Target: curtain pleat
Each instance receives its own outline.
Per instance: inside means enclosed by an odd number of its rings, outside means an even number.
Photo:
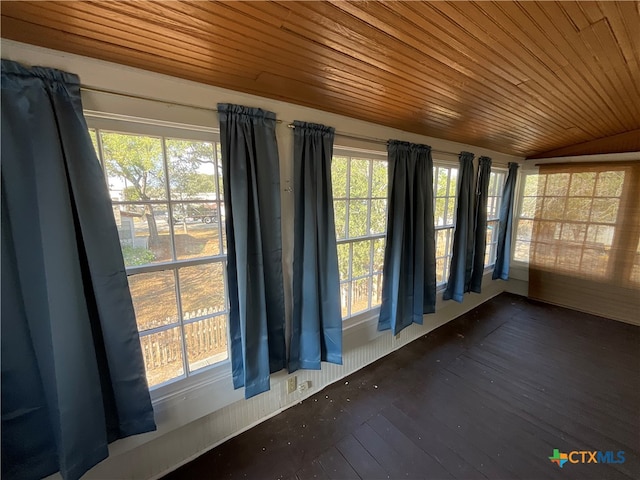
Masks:
[[[260,109],[228,104],[218,104],[222,152],[228,257],[227,265],[230,308],[229,321],[230,329],[232,374],[235,388],[245,387],[245,397],[249,398],[270,389],[269,374],[286,367],[285,320],[282,262],[281,219],[279,161],[275,130],[275,114]]]
[[[2,253],[2,478],[42,478],[59,470],[64,479],[76,479],[108,455],[107,443],[116,439],[156,429],[132,303],[108,190],[90,138],[82,110],[79,79],[74,75],[46,68],[27,69],[14,62],[2,60]]]
[[[458,302],[462,302],[464,293],[470,291],[470,284],[473,265],[474,243],[474,172],[473,163],[474,155],[469,152],[461,152],[459,156],[460,165],[459,170],[456,209],[456,221],[454,233],[453,248],[448,281],[443,296],[444,300],[452,299]]]
[[[433,189],[433,163],[429,146],[392,140],[388,142],[389,176],[389,198],[388,221],[384,260],[382,302],[378,330],[391,329],[395,335],[413,323],[423,324],[423,314],[434,312],[436,299],[435,239],[434,220]]]
[[[486,246],[487,224],[487,209],[488,191],[491,171],[492,159],[483,155],[479,160],[476,188],[475,215],[474,230],[474,242],[473,265],[470,283],[470,291],[477,293],[481,293],[482,280],[484,272],[484,263]]]
[[[299,368],[320,369],[321,361],[342,364],[342,320],[341,315],[338,266],[331,177],[331,168],[334,134],[334,129],[326,126],[294,121],[294,172],[295,200],[293,282],[293,308],[289,362],[289,371],[293,372]]]
[[[497,248],[496,261],[493,272],[492,279],[497,279],[508,280],[510,266],[513,222],[514,213],[513,209],[518,166],[519,167],[518,163],[508,163],[508,175],[503,189],[502,200],[499,217],[499,224]]]

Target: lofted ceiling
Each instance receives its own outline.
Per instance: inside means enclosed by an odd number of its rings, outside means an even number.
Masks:
[[[324,110],[409,131],[532,158],[550,156],[640,151],[640,2],[243,2],[169,1],[101,2],[67,1],[1,2],[2,37]]]

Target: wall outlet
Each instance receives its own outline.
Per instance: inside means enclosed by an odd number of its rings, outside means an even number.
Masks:
[[[296,391],[297,387],[297,376],[293,376],[288,378],[287,383],[287,393],[290,394]]]
[[[299,392],[303,392],[311,388],[311,381],[307,380],[308,381],[301,382],[297,389]]]

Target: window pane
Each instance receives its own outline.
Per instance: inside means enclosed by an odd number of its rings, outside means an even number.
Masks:
[[[563,218],[565,211],[566,197],[545,197],[543,202],[542,213],[541,218],[549,220],[560,220]]]
[[[437,198],[435,201],[435,210],[434,214],[435,226],[441,226],[446,224],[445,212],[446,200],[445,198]]]
[[[528,174],[527,176],[526,174],[524,193],[525,196],[536,196],[543,195],[545,186],[546,175]]]
[[[591,197],[593,193],[595,184],[596,174],[595,172],[583,172],[579,173],[575,173],[571,175],[571,186],[569,192],[570,196],[586,196]]]
[[[536,211],[536,206],[539,201],[537,197],[524,197],[522,202],[521,217],[528,218],[534,218]],[[488,215],[491,217],[495,217],[497,215]]]
[[[584,241],[587,228],[585,224],[564,224],[561,235],[561,240],[569,242],[578,242],[582,243]]]
[[[212,264],[207,264],[181,268],[179,270],[179,275],[182,310],[184,319],[190,319],[225,311],[226,307],[224,284],[223,265],[220,261]]]
[[[349,292],[349,283],[340,283],[341,309],[341,314],[344,319],[349,315],[348,308],[349,303],[350,299]]]
[[[372,299],[371,306],[373,307],[381,305],[382,295],[382,291],[383,273],[378,273],[373,275],[372,280]]]
[[[562,223],[554,222],[546,222],[540,221],[540,222],[534,222],[535,230],[532,234],[537,238],[535,239],[546,241],[555,240],[559,239]]]
[[[220,143],[216,143],[216,156],[217,160],[216,165],[217,170],[218,186],[218,194],[220,199],[224,199],[224,190],[223,171],[223,167],[221,157],[221,148]]]
[[[129,267],[168,261],[172,259],[172,247],[168,219],[167,206],[163,204],[133,204],[121,205],[115,204],[113,208],[114,217],[117,227],[125,265]]]
[[[369,197],[369,172],[370,160],[352,159],[351,161],[350,184],[350,198],[365,198]]]
[[[220,143],[158,137],[90,129],[89,133],[95,149],[102,148],[98,153],[104,166],[126,267],[134,267],[169,261],[168,270],[138,274],[131,270],[128,279],[138,325],[149,385],[154,386],[187,376],[183,366],[187,360],[191,371],[227,358],[226,315],[214,315],[228,310],[225,289],[224,266],[221,262],[178,268],[171,261],[216,256],[226,251],[221,152]],[[189,359],[182,358],[186,350]]]
[[[489,196],[487,199],[487,218],[496,218],[497,216],[497,198],[494,196]]]
[[[516,240],[515,244],[515,248],[514,259],[520,261],[527,262],[529,261],[529,257],[530,243],[525,241]]]
[[[105,132],[101,132],[101,138],[108,181],[111,198],[115,201],[142,201],[166,199],[166,188],[164,174],[162,146],[160,138],[144,136]]]
[[[371,196],[374,198],[378,197],[387,199],[388,177],[388,162],[384,161],[372,161],[373,168],[372,187],[372,191]]]
[[[212,143],[177,139],[167,139],[165,143],[168,163],[169,175],[170,195],[173,200],[183,200],[204,199],[217,200],[216,188],[214,152]]]
[[[559,173],[555,174],[549,174],[547,178],[545,196],[567,196],[567,189],[569,182],[570,174],[566,173]]]
[[[605,196],[612,197],[620,197],[622,193],[622,188],[625,176],[625,171],[610,171],[608,172],[603,172],[599,173],[596,186],[595,196],[601,197]]]
[[[593,206],[591,212],[591,222],[615,223],[617,218],[619,200],[612,198],[595,198],[593,201]]]
[[[377,239],[373,241],[373,271],[376,272],[376,271],[381,272],[383,271],[384,260],[384,256],[385,240],[383,239]]]
[[[435,167],[436,173],[434,176],[436,184],[435,193],[434,191],[436,197],[443,197],[447,196],[448,188],[448,177],[449,169],[442,167]]]
[[[450,233],[452,232],[452,229],[446,228],[448,229],[436,230],[436,257],[439,257],[447,255],[451,255]]]
[[[369,309],[369,278],[362,279],[353,281],[351,287],[351,315]]]
[[[367,235],[367,206],[368,202],[365,200],[351,200],[349,203],[349,217],[348,236],[351,238]]]
[[[448,259],[446,257],[442,258],[437,258],[436,261],[436,283],[438,284],[442,284],[446,282],[445,273],[445,264]]]
[[[352,278],[364,276],[370,273],[370,264],[371,260],[370,255],[371,242],[368,240],[365,241],[353,242],[352,247],[353,257],[352,274]]]
[[[450,197],[455,197],[457,194],[457,181],[458,169],[456,168],[451,168],[450,171],[450,177],[448,195]]]
[[[565,214],[565,218],[568,220],[583,222],[587,222],[589,219],[589,215],[591,208],[592,201],[591,198],[580,198],[568,198],[567,202],[567,206]]]
[[[338,240],[346,238],[346,204],[347,204],[345,200],[334,200],[334,212],[336,231],[336,237]]]
[[[216,201],[208,203],[178,203],[172,205],[176,251],[177,259],[183,259],[219,255],[220,251],[219,225],[220,217],[220,207]]]
[[[530,241],[531,239],[533,227],[533,220],[519,220],[516,235],[517,239],[522,240]]]
[[[455,214],[455,198],[451,197],[447,199],[446,206],[446,216],[445,221],[447,225],[453,225],[455,222],[454,218]]]
[[[182,352],[182,340],[179,327],[149,335],[142,336],[140,340],[145,366],[147,380],[150,387],[184,375],[184,370]]]
[[[337,240],[343,242],[338,244],[338,259],[341,284],[342,318],[371,308],[372,300],[371,295],[379,295],[370,291],[374,274],[380,282],[382,277],[375,272],[382,272],[384,257],[384,239],[374,239],[370,237],[385,234],[387,226],[387,198],[388,162],[363,158],[343,157],[335,156],[332,160],[332,179],[336,233]],[[373,305],[379,304],[376,296]],[[354,298],[358,305],[353,306]],[[354,242],[356,238],[364,238]]]
[[[591,243],[590,247],[595,248],[602,251],[603,255],[605,252],[604,247],[610,247],[612,244],[615,231],[615,227],[603,225],[589,225],[587,229],[586,238],[586,242]]]
[[[371,200],[371,208],[370,229],[370,233],[373,234],[382,233],[386,232],[387,210],[387,200]]]
[[[485,240],[487,244],[489,243],[493,243],[497,242],[498,234],[499,223],[498,222],[492,221],[493,222],[488,222],[487,227],[486,237]]]
[[[221,315],[190,323],[185,325],[185,339],[190,372],[222,361],[228,359],[227,342],[227,315]]]
[[[226,221],[225,206],[224,202],[219,202],[220,225],[220,230],[222,238],[222,251],[225,256],[227,253],[227,248],[226,225]]]
[[[588,276],[599,277],[605,276],[608,262],[608,255],[603,247],[599,247],[595,248],[585,248],[583,251],[582,261],[583,266],[582,272]]]
[[[176,295],[174,270],[158,272],[130,275],[128,281],[139,331],[142,331],[178,322]]]
[[[349,259],[350,261],[349,252],[349,243],[337,244],[338,260],[340,276],[340,281],[348,280],[349,276]]]
[[[346,198],[347,184],[347,169],[348,159],[344,157],[333,157],[331,167],[331,172],[332,192],[334,198]]]

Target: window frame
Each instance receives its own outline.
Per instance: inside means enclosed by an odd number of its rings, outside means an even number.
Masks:
[[[137,275],[164,271],[172,273],[175,291],[176,311],[177,318],[174,322],[144,330],[137,329],[143,347],[142,338],[175,328],[179,329],[183,374],[148,387],[153,400],[167,398],[195,387],[228,376],[230,367],[230,342],[228,322],[229,310],[229,293],[226,267],[227,253],[223,238],[224,232],[224,223],[219,219],[217,227],[218,232],[219,254],[200,257],[178,259],[175,242],[175,225],[173,221],[169,222],[171,260],[143,265],[126,267],[127,278]],[[114,201],[110,198],[112,206],[125,205],[167,205],[168,220],[174,217],[174,205],[203,203],[202,200],[171,199],[169,179],[170,161],[166,146],[166,140],[182,140],[212,143],[214,160],[218,166],[221,162],[218,145],[220,141],[218,128],[184,124],[84,110],[88,128],[96,132],[97,155],[107,186],[109,180],[106,166],[103,160],[104,154],[100,132],[118,133],[126,135],[137,135],[159,138],[162,146],[162,164],[164,179],[165,198],[158,200]],[[182,295],[179,269],[203,265],[221,265],[224,294],[224,309],[213,313],[186,318],[182,308]],[[226,358],[211,364],[191,370],[187,350],[186,327],[197,322],[217,318],[225,319]],[[220,205],[224,205],[224,198],[219,177],[219,171],[216,167],[215,177],[216,203],[219,217],[221,212]]]
[[[334,146],[332,158],[332,167],[335,157],[347,157],[347,176],[345,180],[345,197],[336,197],[333,193],[332,198],[335,218],[335,201],[341,201],[345,203],[344,238],[339,238],[336,221],[336,244],[339,252],[341,245],[349,245],[349,254],[347,278],[344,280],[340,279],[340,294],[341,300],[343,284],[347,287],[346,295],[349,300],[347,307],[347,314],[342,317],[343,330],[356,323],[368,320],[378,314],[381,305],[373,305],[373,286],[374,278],[378,275],[382,278],[382,269],[374,270],[374,245],[376,241],[383,240],[383,248],[386,241],[388,214],[388,191],[386,197],[373,197],[373,172],[374,162],[385,162],[388,170],[388,157],[386,152],[341,146]],[[371,216],[372,200],[383,200],[387,203],[385,211],[385,227],[384,232],[372,233],[353,237],[349,237],[349,226],[350,200],[367,201],[366,232],[371,232]],[[367,190],[369,197],[350,197],[351,165],[351,160],[365,160],[369,162],[368,171],[368,185]],[[353,243],[370,241],[369,254],[369,271],[364,275],[353,277]],[[368,289],[367,308],[353,313],[351,311],[351,298],[353,281],[368,279]],[[334,180],[332,174],[332,193]],[[341,302],[341,315],[342,313],[342,300]]]
[[[441,291],[445,289],[448,281],[449,273],[453,251],[453,244],[456,221],[456,216],[459,192],[459,162],[450,161],[439,159],[433,159],[433,197],[435,242],[436,250],[435,255],[436,267],[436,290]],[[441,225],[437,225],[437,220],[435,216],[436,207],[438,198],[446,198],[445,204],[444,221],[446,222],[448,211],[452,209],[452,222]],[[437,196],[437,190],[438,172],[439,168],[448,169],[446,192],[445,196]],[[444,255],[438,257],[438,232],[447,230]],[[456,169],[456,187],[452,197],[449,193],[452,171]],[[438,282],[438,277],[440,273],[438,270],[438,260],[443,259],[442,281]]]
[[[528,266],[530,262],[531,247],[534,242],[534,232],[537,211],[545,209],[542,205],[548,201],[561,199],[566,209],[570,199],[586,200],[590,201],[589,215],[587,219],[547,218],[537,218],[539,224],[550,223],[556,223],[559,227],[559,231],[549,243],[561,242],[565,244],[572,242],[562,237],[567,226],[583,226],[585,231],[583,240],[576,242],[580,251],[579,261],[568,268],[559,264],[559,256],[554,257],[554,267],[561,271],[575,271],[583,273],[582,267],[585,251],[593,248],[583,246],[588,242],[587,238],[590,227],[603,228],[613,228],[611,245],[605,246],[614,254],[607,259],[606,264],[599,274],[591,270],[584,274],[596,278],[607,278],[612,277],[612,267],[615,263],[615,246],[616,240],[620,235],[617,217],[619,213],[619,206],[625,202],[627,193],[624,189],[624,182],[619,195],[596,195],[598,181],[600,174],[624,170],[625,165],[620,165],[613,162],[605,170],[599,162],[592,165],[588,163],[574,165],[570,161],[565,168],[553,173],[541,173],[539,168],[523,172],[520,178],[519,201],[514,229],[514,240],[513,257],[515,262]],[[609,221],[592,219],[593,209],[592,202],[603,199],[618,200],[618,206],[616,210],[616,220]],[[573,176],[587,173],[595,173],[593,191],[589,194],[572,194]],[[565,174],[569,175],[565,194],[547,194],[548,175]],[[540,193],[539,177],[536,183],[536,190],[533,194],[527,195],[527,181],[529,177],[538,177],[545,175],[544,186]],[[534,211],[532,216],[524,216],[524,209],[527,199],[534,199]],[[519,244],[527,244],[526,259],[514,258]],[[522,222],[529,222],[531,229],[528,238],[519,237]],[[583,168],[579,171],[575,171],[578,165]]]

